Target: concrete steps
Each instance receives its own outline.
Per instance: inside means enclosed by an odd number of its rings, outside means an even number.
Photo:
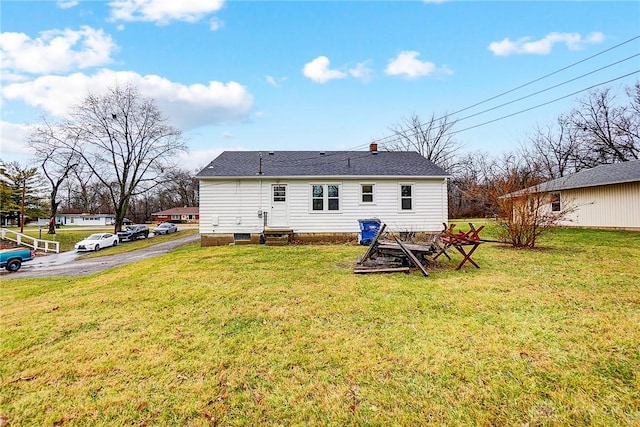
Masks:
[[[283,246],[288,245],[290,238],[293,234],[293,229],[273,229],[265,229],[263,233],[265,240],[265,245],[272,246]]]

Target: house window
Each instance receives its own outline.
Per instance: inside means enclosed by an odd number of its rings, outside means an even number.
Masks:
[[[314,184],[312,187],[312,211],[339,211],[340,207],[340,184]]]
[[[251,240],[251,236],[250,233],[234,233],[234,241],[249,241]]]
[[[374,185],[372,184],[361,184],[361,202],[364,203],[373,203],[374,199]]]
[[[552,212],[560,212],[561,210],[561,200],[560,193],[551,193],[550,201],[551,205],[551,208]]]
[[[320,211],[324,210],[324,185],[312,185],[312,209],[315,211]]]
[[[400,200],[401,210],[405,211],[413,209],[413,185],[403,184],[400,187]]]

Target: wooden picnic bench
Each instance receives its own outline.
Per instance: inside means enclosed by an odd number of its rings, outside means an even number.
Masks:
[[[443,254],[450,258],[446,252],[447,247],[453,247],[464,257],[455,270],[460,270],[464,264],[468,261],[477,268],[481,268],[471,257],[475,251],[483,241],[480,239],[479,234],[484,227],[484,225],[476,229],[472,223],[469,223],[470,229],[466,232],[454,232],[455,224],[451,224],[448,226],[444,224],[444,229],[441,236],[441,239],[445,246],[441,250],[439,253],[434,256],[434,259]],[[466,249],[470,246],[470,250]]]
[[[462,261],[457,265],[456,270],[460,270],[468,261],[477,268],[481,268],[471,257],[483,241],[478,234],[483,230],[484,226],[477,228],[469,222],[470,229],[466,232],[454,231],[456,224],[444,225],[444,231],[431,237],[430,241],[417,243],[403,241],[395,236],[392,240],[382,240],[387,224],[382,224],[378,232],[372,241],[364,255],[358,259],[354,272],[358,274],[369,273],[409,272],[411,267],[419,269],[425,277],[429,275],[427,268],[436,263],[436,259],[442,255],[451,260],[451,256],[447,253],[448,249],[453,248],[463,256]]]

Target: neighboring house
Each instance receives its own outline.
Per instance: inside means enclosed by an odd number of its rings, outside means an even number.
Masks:
[[[115,214],[104,214],[98,213],[94,214],[86,213],[62,213],[55,216],[55,223],[59,225],[76,226],[110,226],[115,224]],[[37,224],[40,226],[48,226],[49,222],[49,218],[39,218]]]
[[[638,229],[640,229],[640,160],[612,164],[602,165],[567,176],[543,183],[536,187],[532,187],[529,191],[548,193],[549,197],[547,208],[552,212],[560,212],[566,209],[569,214],[559,225],[573,227]]]
[[[186,206],[184,207],[178,207],[154,213],[152,213],[155,222],[163,222],[186,223],[197,223],[199,220],[199,207],[190,207]]]
[[[359,219],[377,218],[387,224],[389,230],[403,232],[434,232],[442,230],[442,224],[447,222],[447,173],[442,169],[416,152],[378,152],[376,144],[371,144],[370,151],[342,151],[330,152],[308,151],[246,152],[224,152],[196,175],[200,182],[200,233],[203,246],[222,244],[238,241],[256,242],[265,231],[282,230],[298,241],[355,239],[360,231]]]

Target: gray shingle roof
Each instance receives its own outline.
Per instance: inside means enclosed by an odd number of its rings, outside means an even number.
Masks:
[[[447,177],[448,173],[416,152],[394,152],[378,151],[376,155],[368,151],[330,151],[326,152],[310,151],[282,151],[268,152],[246,151],[225,151],[195,176],[199,178],[214,177],[304,177],[329,176],[392,176]],[[260,166],[263,172],[260,176]]]
[[[640,160],[636,160],[613,164],[601,165],[590,169],[584,170],[568,176],[560,178],[540,184],[539,190],[543,192],[564,190],[580,188],[616,184],[640,181]]]

